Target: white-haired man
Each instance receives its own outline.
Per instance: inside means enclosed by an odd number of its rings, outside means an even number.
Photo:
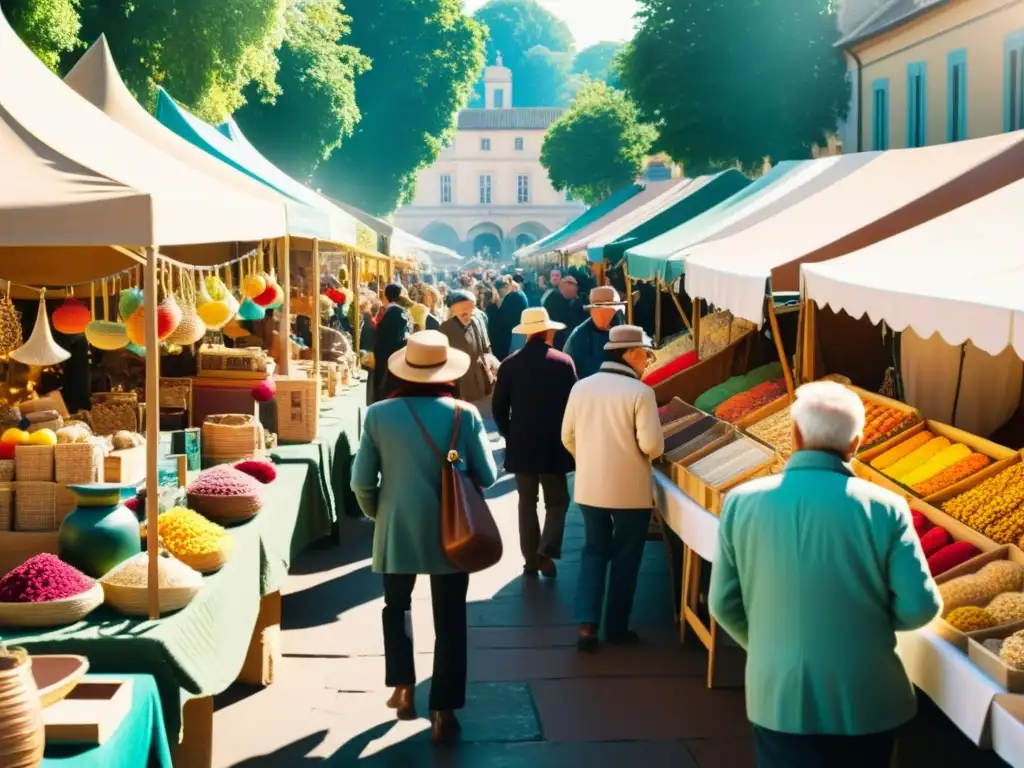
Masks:
[[[747,650],[746,689],[748,717],[753,724],[758,768],[853,768],[889,768],[897,730],[915,716],[916,704],[913,688],[895,651],[895,632],[923,627],[939,613],[942,604],[913,528],[909,509],[902,497],[855,477],[847,464],[859,446],[866,416],[858,396],[838,383],[820,382],[802,386],[792,407],[794,454],[781,474],[744,484],[727,495],[721,517],[718,555],[712,570],[710,610],[722,627]]]

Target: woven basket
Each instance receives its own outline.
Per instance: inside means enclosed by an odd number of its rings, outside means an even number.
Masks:
[[[203,515],[212,521],[223,524],[240,523],[253,518],[262,509],[262,498],[258,495],[234,496],[220,496],[188,493],[188,506],[195,511]]]
[[[259,455],[264,451],[265,439],[263,427],[254,416],[242,414],[218,414],[208,416],[202,425],[201,438],[201,446],[203,458],[216,463],[229,463]]]
[[[57,529],[56,506],[56,484],[51,482],[28,482],[20,481],[15,484],[14,525],[14,531],[52,531]]]
[[[16,477],[19,481],[42,482],[52,482],[54,478],[54,446],[28,445],[18,445],[15,450]]]
[[[70,625],[82,620],[104,602],[104,589],[97,581],[90,590],[70,598],[39,603],[8,603],[0,602],[0,626],[20,628],[44,628]]]
[[[208,574],[218,571],[229,561],[233,551],[234,539],[228,534],[224,539],[225,543],[223,547],[213,552],[200,555],[188,555],[173,553],[176,558],[196,571],[203,574]]]
[[[287,377],[275,377],[276,391],[275,400],[277,407],[277,424],[276,432],[281,442],[305,443],[314,442],[318,437],[319,417],[319,382],[311,379],[303,379]]]
[[[109,435],[122,430],[133,432],[137,432],[139,427],[138,408],[138,395],[133,392],[120,392],[116,393],[95,393],[92,397],[91,419],[93,431],[97,435]]]
[[[10,482],[14,479],[16,463],[14,460],[0,460],[0,482]]]
[[[54,446],[54,460],[55,470],[54,474],[56,482],[64,485],[87,484],[102,482],[103,454],[101,447],[92,443],[64,443]]]
[[[106,604],[121,615],[143,617],[149,615],[148,586],[126,586],[103,583],[102,588]],[[201,589],[201,585],[193,587],[165,587],[158,589],[158,602],[160,615],[165,615],[179,610],[187,606]]]
[[[13,522],[14,498],[14,492],[13,488],[8,482],[0,486],[0,532],[7,532],[11,530]]]

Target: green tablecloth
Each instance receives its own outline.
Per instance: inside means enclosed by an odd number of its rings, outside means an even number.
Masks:
[[[90,747],[51,745],[46,748],[42,768],[171,768],[171,756],[156,684],[151,675],[121,675],[132,681],[133,689],[132,709],[110,739],[102,745]],[[85,677],[85,682],[103,680],[102,676],[89,676]]]
[[[319,505],[332,526],[341,514],[356,516],[361,515],[349,486],[351,464],[358,445],[359,410],[365,405],[365,384],[349,389],[343,394],[325,403],[321,410],[318,441],[310,444],[288,444],[280,446],[270,454],[277,464],[303,463],[318,474],[319,485]]]
[[[260,595],[267,595],[279,590],[289,572],[292,560],[310,545],[329,536],[332,530],[332,520],[323,513],[319,475],[319,468],[313,469],[304,463],[278,464],[278,477],[266,490],[260,528]]]

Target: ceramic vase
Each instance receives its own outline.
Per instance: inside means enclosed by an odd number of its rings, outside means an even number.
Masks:
[[[121,493],[123,486],[114,484],[70,485],[68,488],[76,495],[77,507],[62,522],[58,536],[58,552],[61,559],[93,578],[99,579],[116,566],[141,551],[141,540],[138,520],[133,512],[122,504]]]
[[[31,670],[31,660],[25,651],[11,648],[8,655],[0,655],[0,768],[35,768],[41,765],[45,746],[45,734],[41,700]]]

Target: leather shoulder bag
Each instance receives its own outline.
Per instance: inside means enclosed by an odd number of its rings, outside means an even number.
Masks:
[[[467,573],[479,572],[496,564],[502,557],[503,548],[500,533],[482,492],[473,480],[457,466],[461,456],[457,449],[462,413],[461,407],[456,403],[453,432],[447,455],[443,455],[409,402],[405,401],[425,440],[441,461],[442,473],[440,508],[442,545],[446,559],[455,567]]]

